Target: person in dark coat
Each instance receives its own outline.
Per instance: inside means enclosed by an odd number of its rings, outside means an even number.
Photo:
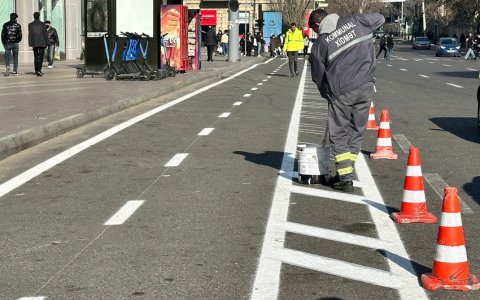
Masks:
[[[55,55],[55,49],[59,47],[59,40],[57,32],[55,28],[51,26],[51,21],[47,20],[44,22],[47,29],[48,37],[48,43],[47,56],[48,68],[53,68],[53,63]]]
[[[34,58],[34,62],[35,74],[38,76],[43,76],[42,69],[42,65],[46,48],[48,47],[48,35],[47,30],[44,23],[39,20],[40,16],[40,12],[33,13],[34,21],[28,24],[28,31],[29,29],[28,40],[29,46],[33,48]]]
[[[213,58],[212,58],[214,50],[218,43],[217,37],[213,28],[214,27],[209,27],[209,29],[206,33],[205,40],[205,44],[207,48],[207,57],[208,57],[207,61],[213,61]]]
[[[10,21],[3,24],[1,35],[1,40],[5,50],[5,63],[6,67],[5,76],[9,76],[10,66],[10,59],[11,53],[13,56],[13,75],[18,75],[17,69],[18,67],[18,61],[19,43],[22,39],[22,34],[21,25],[17,21],[18,15],[15,13],[10,13]]]
[[[247,34],[246,43],[246,56],[251,56],[253,42],[252,44],[252,37],[250,33]]]

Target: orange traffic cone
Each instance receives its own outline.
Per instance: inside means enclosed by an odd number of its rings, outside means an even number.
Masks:
[[[437,238],[437,244],[436,253],[433,264],[432,273],[421,275],[421,280],[423,287],[429,290],[437,290],[441,288],[449,290],[459,290],[464,291],[480,289],[480,283],[475,275],[469,274],[469,270],[465,245],[464,235],[461,217],[461,212],[456,188],[447,186],[444,190],[444,197],[442,207],[442,215]]]
[[[366,129],[369,130],[378,130],[379,128],[376,124],[374,108],[373,104],[373,100],[371,103],[371,105],[369,111],[369,113],[367,127]]]
[[[370,154],[370,159],[397,159],[397,154],[394,153],[393,150],[391,138],[390,123],[389,125],[390,120],[389,117],[388,110],[382,110],[380,122],[380,127],[378,132],[377,143],[375,152]]]
[[[394,221],[398,223],[435,223],[438,219],[427,210],[427,206],[425,198],[423,178],[421,167],[419,151],[418,148],[411,147],[409,153],[407,164],[407,169],[404,184],[403,198],[400,211],[399,213],[392,213],[391,216]]]

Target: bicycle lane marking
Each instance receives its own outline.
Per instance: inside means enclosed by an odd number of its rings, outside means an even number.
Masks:
[[[256,275],[250,299],[277,299],[280,285],[281,264],[286,263],[334,275],[397,289],[401,299],[428,299],[424,291],[420,286],[411,262],[393,222],[389,216],[383,200],[363,157],[359,156],[357,164],[357,173],[365,196],[358,196],[310,188],[297,187],[292,184],[294,161],[298,136],[300,119],[307,66],[305,62],[289,127],[280,174],[275,189]],[[291,192],[302,193],[302,190],[314,190],[316,195],[323,198],[334,198],[345,201],[363,202],[368,207],[379,236],[378,242],[369,244],[363,243],[359,246],[372,247],[379,245],[385,245],[384,249],[390,272],[366,267],[351,263],[284,248],[284,242],[286,231],[292,231],[292,224],[287,219]],[[346,233],[330,231],[323,238],[348,242]],[[309,228],[304,235],[321,234],[323,229],[319,228]],[[358,235],[356,240],[362,241],[366,238]]]

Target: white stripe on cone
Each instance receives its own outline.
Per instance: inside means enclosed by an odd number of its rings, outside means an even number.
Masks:
[[[406,176],[422,177],[422,173],[421,166],[407,166]]]
[[[368,120],[371,121],[371,120],[375,120],[375,115],[371,114],[369,114]]]
[[[389,123],[387,122],[380,122],[380,128],[383,129],[390,129]]]
[[[403,202],[414,203],[422,203],[426,202],[426,199],[425,194],[423,190],[420,191],[404,190],[403,194],[403,198],[402,200]]]
[[[392,146],[392,143],[391,138],[378,138],[377,141],[377,146],[383,147]]]
[[[447,213],[443,212],[441,218],[440,226],[445,227],[458,227],[462,226],[462,224],[461,213]]]
[[[465,245],[459,246],[453,246],[437,245],[436,254],[434,260],[438,262],[451,263],[460,263],[467,262],[467,257]]]

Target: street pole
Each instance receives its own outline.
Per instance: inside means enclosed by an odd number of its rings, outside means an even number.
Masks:
[[[239,33],[239,5],[238,0],[229,0],[229,18],[228,25],[229,29],[228,33],[229,41],[228,45],[229,49],[228,54],[228,62],[240,62],[239,53],[239,41],[238,37]]]
[[[424,1],[422,1],[422,5],[423,21],[423,33],[425,37],[426,35],[426,18],[425,9],[425,5]]]

